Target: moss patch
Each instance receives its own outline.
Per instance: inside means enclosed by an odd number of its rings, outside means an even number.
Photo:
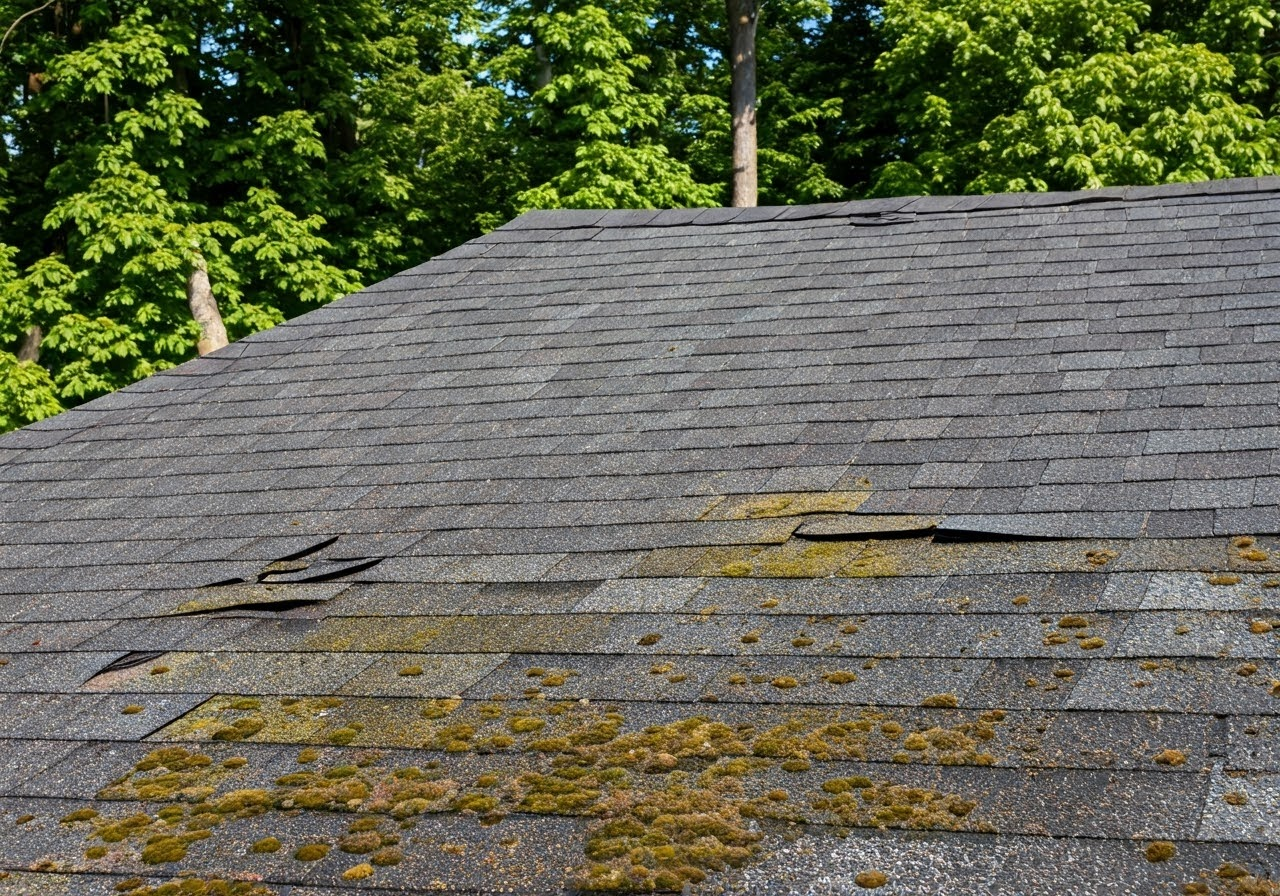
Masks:
[[[348,813],[348,832],[329,841],[301,845],[293,854],[301,861],[317,861],[335,847],[371,870],[403,861],[401,830],[426,813],[459,812],[493,825],[511,813],[566,815],[588,819],[586,853],[569,881],[583,890],[674,890],[755,858],[759,849],[761,820],[916,829],[984,830],[970,815],[977,804],[963,796],[910,787],[879,777],[831,779],[819,793],[794,795],[768,782],[769,773],[810,771],[818,762],[867,759],[874,742],[905,737],[911,747],[907,761],[928,764],[993,764],[981,745],[994,737],[1004,713],[989,713],[954,723],[910,728],[877,710],[794,710],[780,724],[760,730],[748,724],[732,725],[698,716],[624,732],[624,717],[612,708],[541,699],[518,703],[498,699],[461,711],[461,700],[423,701],[413,724],[428,723],[430,733],[419,745],[447,754],[467,753],[466,778],[454,778],[435,761],[420,767],[388,767],[375,751],[334,751],[337,760],[327,764],[312,747],[297,756],[305,761],[264,789],[236,789],[231,770],[195,749],[173,745],[153,750],[99,796],[150,809],[110,818],[84,816],[80,822],[93,824],[92,841],[124,844],[147,862],[178,862],[192,844],[236,821],[277,812]],[[231,700],[219,700],[204,716],[218,722],[202,729],[209,739],[237,713],[260,714],[273,726],[277,712],[309,722],[316,704],[289,697],[292,702],[278,710],[271,700],[258,709],[233,710]],[[484,768],[482,755],[493,751],[524,752],[530,764],[525,771]],[[276,837],[265,837],[249,848],[255,852],[283,849]],[[324,724],[337,725],[357,733],[360,723],[336,714]],[[571,670],[535,669],[537,678]]]
[[[295,860],[307,862],[319,861],[327,856],[330,848],[327,844],[317,843],[311,843],[300,847],[292,854]]]
[[[1187,760],[1186,754],[1182,750],[1169,748],[1161,751],[1154,755],[1153,760],[1156,764],[1171,767],[1176,767],[1185,764]]]
[[[258,854],[269,854],[277,852],[281,849],[282,845],[278,839],[269,835],[257,841],[250,847],[250,852]]]
[[[865,889],[874,889],[884,886],[888,880],[887,876],[884,872],[873,869],[860,871],[854,878],[855,885]]]

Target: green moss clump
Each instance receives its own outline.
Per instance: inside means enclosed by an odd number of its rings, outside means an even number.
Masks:
[[[800,682],[795,678],[791,676],[777,676],[770,682],[773,687],[781,689],[791,689],[797,687]]]
[[[84,852],[85,859],[95,860],[103,858],[108,854],[108,848],[104,846],[95,846],[87,848]]]
[[[361,880],[370,877],[374,872],[373,867],[368,863],[362,863],[348,869],[343,872],[342,877],[345,880]]]
[[[872,787],[873,783],[870,779],[864,776],[856,776],[829,780],[822,784],[822,789],[827,792],[833,794],[845,793],[854,790],[860,790]]]
[[[213,732],[212,739],[219,741],[239,741],[257,734],[266,726],[265,720],[260,716],[253,715],[245,717],[237,720],[230,725],[221,727]]]
[[[253,698],[240,698],[233,701],[229,704],[229,708],[233,710],[258,710],[261,706],[260,700]]]
[[[454,810],[466,813],[483,814],[491,812],[499,806],[499,799],[485,794],[470,792],[463,795],[454,800],[450,807]]]
[[[214,806],[214,811],[222,815],[235,815],[239,817],[251,817],[265,812],[272,806],[273,800],[271,794],[261,789],[243,789],[230,792],[218,799]]]
[[[546,723],[543,719],[532,717],[517,717],[511,719],[508,726],[513,733],[522,734],[536,732],[545,727]]]
[[[141,861],[147,864],[160,864],[178,862],[186,857],[188,842],[180,837],[162,835],[152,838],[143,848],[140,855]]]
[[[659,633],[650,633],[641,637],[636,643],[640,646],[651,646],[657,644],[662,639],[662,635]]]
[[[331,744],[342,746],[348,745],[353,742],[359,733],[355,728],[349,726],[345,726],[335,730],[329,735],[328,740]]]
[[[129,704],[121,709],[121,714],[130,715],[142,713],[145,710],[143,706],[136,704]]]
[[[837,685],[844,685],[856,681],[858,677],[855,673],[845,670],[836,670],[824,674],[823,678],[827,683]]]
[[[403,853],[398,847],[386,847],[375,852],[370,858],[371,863],[378,866],[393,866],[399,864],[403,859]]]
[[[233,770],[241,768],[248,764],[248,760],[244,757],[234,756],[236,757],[230,757],[222,762],[222,767],[229,770]]]
[[[885,873],[875,869],[860,871],[855,877],[855,884],[864,889],[873,889],[881,887],[886,884],[888,879]]]
[[[377,830],[367,830],[348,834],[340,839],[337,847],[345,853],[362,855],[374,852],[382,846],[382,836]]]
[[[271,854],[277,852],[281,849],[282,845],[280,840],[273,836],[267,836],[255,842],[250,848],[251,852],[257,854]]]
[[[99,812],[91,808],[83,808],[69,813],[61,818],[60,822],[63,824],[70,824],[82,821],[88,821],[98,817]]]
[[[921,704],[924,707],[947,708],[957,708],[959,703],[957,696],[952,693],[942,693],[930,696],[924,699]]]
[[[1157,863],[1166,861],[1174,857],[1177,851],[1175,846],[1172,842],[1164,840],[1157,840],[1148,844],[1145,850],[1145,856],[1148,862]]]
[[[412,665],[401,668],[398,672],[398,676],[409,677],[415,677],[420,676],[424,673],[422,667],[418,665]]]
[[[300,861],[309,862],[318,861],[325,858],[331,848],[327,844],[319,843],[311,843],[299,847],[293,854],[294,859]]]

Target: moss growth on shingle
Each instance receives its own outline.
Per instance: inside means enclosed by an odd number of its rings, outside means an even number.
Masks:
[[[140,878],[127,878],[114,886],[115,892],[128,893],[132,896],[274,896],[274,891],[260,884],[247,881],[230,881],[217,878],[206,878],[182,877],[153,887],[148,885]]]
[[[462,707],[459,700],[426,703],[430,733],[423,743],[428,749],[468,754],[470,789],[436,766],[388,768],[378,754],[338,750],[333,765],[321,765],[319,756],[262,790],[230,789],[229,771],[201,753],[170,745],[147,754],[132,773],[109,787],[112,798],[163,801],[157,813],[95,820],[95,836],[104,843],[128,841],[135,849],[176,850],[239,819],[276,811],[354,813],[348,833],[324,845],[365,857],[372,868],[402,859],[398,836],[379,825],[409,825],[423,813],[461,812],[490,825],[512,812],[577,816],[591,819],[588,837],[603,851],[588,857],[573,880],[582,885],[653,889],[666,879],[687,882],[755,855],[756,844],[735,841],[737,830],[759,833],[742,819],[767,818],[799,823],[981,829],[963,813],[934,811],[948,803],[937,796],[912,804],[914,790],[895,791],[896,782],[867,779],[880,802],[860,814],[847,807],[818,808],[775,787],[749,795],[744,780],[773,771],[805,772],[820,762],[868,758],[871,739],[904,733],[904,727],[878,710],[792,710],[786,723],[759,731],[748,725],[734,726],[697,717],[626,732],[621,713],[570,701],[495,702],[475,705],[455,721],[443,718]],[[999,717],[988,716],[908,731],[914,747],[909,760],[931,764],[992,764],[979,742],[992,737]],[[665,832],[667,822],[656,821],[669,808],[683,824],[701,825],[705,830],[696,849],[674,828],[632,856],[604,855],[624,837],[599,833],[606,825],[631,821]],[[486,751],[521,749],[535,761],[532,770],[499,775],[474,765]],[[310,723],[317,705],[297,700],[291,717]],[[200,717],[216,720],[232,710],[213,700]],[[358,732],[360,723],[335,718],[323,721]],[[270,725],[279,724],[271,707],[263,710]],[[697,808],[709,800],[716,818]],[[722,829],[729,840],[707,840]],[[518,734],[520,743],[499,732]],[[204,728],[208,739],[218,728]],[[949,802],[958,811],[965,802]]]
[[[305,862],[319,861],[327,856],[330,848],[327,844],[319,843],[310,843],[299,847],[293,854],[294,859]]]
[[[180,836],[157,835],[151,838],[141,850],[140,859],[144,864],[166,864],[180,861],[186,857],[188,846],[197,831]],[[199,831],[205,837],[209,836],[207,831]]]
[[[883,886],[887,883],[888,879],[887,875],[883,872],[876,869],[871,869],[858,872],[855,876],[854,881],[856,885],[864,889],[875,889]]]
[[[99,816],[99,812],[92,808],[86,807],[64,815],[59,821],[63,824],[72,824],[78,822],[91,820]]]

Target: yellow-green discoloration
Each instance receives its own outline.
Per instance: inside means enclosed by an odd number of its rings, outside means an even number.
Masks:
[[[781,518],[826,513],[853,513],[870,497],[871,491],[842,491],[838,492],[807,492],[728,496],[701,517],[708,520],[735,520]]]

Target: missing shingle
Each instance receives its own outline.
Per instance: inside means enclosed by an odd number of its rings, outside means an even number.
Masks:
[[[211,583],[204,588],[220,588],[258,584],[297,584],[326,582],[363,571],[377,565],[385,558],[351,557],[339,557],[325,558],[313,561],[307,559],[338,543],[342,536],[334,535],[274,560],[267,564],[253,579],[241,578],[231,578]]]
[[[286,563],[304,558],[319,552],[336,543],[340,540],[341,536],[340,534],[325,539],[312,545],[279,558],[274,563]]]
[[[118,688],[121,683],[148,674],[139,668],[151,665],[165,656],[167,651],[134,651],[119,657],[106,665],[87,679],[81,687],[82,690],[95,692],[110,691]],[[150,671],[150,675],[162,675],[170,671],[167,666],[155,665]]]
[[[805,541],[826,542],[928,538],[934,543],[942,544],[959,543],[995,543],[1049,541],[1060,540],[1050,536],[1005,532],[999,532],[946,526],[941,518],[913,515],[870,515],[846,514],[807,521],[795,530],[794,537]]]
[[[289,570],[263,572],[257,579],[261,583],[285,584],[290,583],[317,583],[331,581],[369,569],[379,564],[383,557],[336,560],[321,560],[315,564]]]
[[[280,613],[325,604],[325,600],[313,598],[282,598],[277,600],[251,601],[183,610],[168,614],[174,616],[197,616],[218,614],[219,615],[232,614],[236,612],[261,612]]]
[[[154,662],[165,655],[166,651],[151,651],[149,652],[130,652],[114,660],[95,673],[94,678],[101,675],[125,670],[148,663]]]
[[[802,540],[819,542],[828,541],[888,540],[925,537],[935,534],[938,530],[934,526],[914,528],[862,529],[855,531],[823,531],[815,529],[806,530],[802,527],[794,533],[795,537]]]
[[[1001,543],[1024,542],[1043,542],[1062,541],[1063,539],[1053,536],[1005,532],[998,532],[940,526],[932,534],[931,542],[940,544],[953,543]]]
[[[859,227],[881,227],[914,222],[916,218],[916,213],[884,212],[876,212],[869,214],[853,214],[848,216],[847,223],[852,226]]]

